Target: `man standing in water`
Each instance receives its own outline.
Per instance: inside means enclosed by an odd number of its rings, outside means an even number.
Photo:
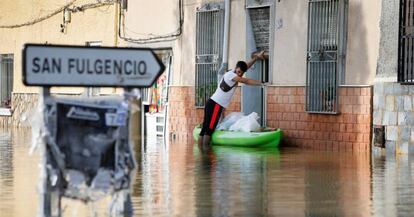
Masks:
[[[205,106],[204,119],[201,132],[199,136],[198,143],[199,147],[203,149],[208,149],[210,144],[211,137],[218,123],[223,110],[228,107],[236,89],[238,83],[241,83],[249,85],[262,86],[263,84],[261,81],[245,78],[243,76],[246,71],[259,59],[264,59],[264,51],[261,52],[252,56],[254,58],[247,62],[242,61],[238,61],[234,70],[231,70],[225,73],[217,88],[215,92],[207,102]]]

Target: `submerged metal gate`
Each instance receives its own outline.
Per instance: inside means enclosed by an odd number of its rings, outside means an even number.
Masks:
[[[345,42],[344,32],[345,24],[345,0],[309,0],[308,27],[307,71],[306,88],[306,112],[336,114],[338,111],[338,86],[342,79],[344,67],[344,60],[345,56],[343,50]]]
[[[195,93],[195,105],[198,107],[203,107],[206,101],[214,92],[217,86],[217,73],[220,67],[220,64],[222,60],[222,47],[224,24],[224,11],[222,8],[221,4],[207,4],[202,7],[197,9],[196,16],[196,54]]]
[[[13,54],[2,54],[4,55],[0,55],[0,107],[10,107],[13,82]]]
[[[398,81],[406,84],[414,84],[414,15],[413,17],[414,11],[414,0],[400,0],[400,16],[399,23],[400,21],[399,28],[399,52]]]

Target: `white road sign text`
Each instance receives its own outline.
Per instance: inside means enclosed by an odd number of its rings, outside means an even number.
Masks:
[[[164,70],[164,66],[150,49],[126,48],[98,47],[65,46],[55,45],[47,45],[27,44],[24,49],[23,69],[24,77],[24,84],[31,86],[92,86],[147,87],[152,85],[155,80]]]

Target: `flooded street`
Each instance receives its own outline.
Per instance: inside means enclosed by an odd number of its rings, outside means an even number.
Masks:
[[[308,151],[290,148],[285,148],[278,150],[260,150],[217,148],[210,154],[203,156],[190,144],[174,144],[167,148],[162,144],[149,144],[143,150],[141,155],[137,155],[139,170],[134,184],[133,198],[134,216],[414,216],[414,179],[412,175],[414,165],[408,156],[393,157],[372,157],[368,154],[360,153],[346,153],[319,151]],[[28,156],[31,140],[30,131],[2,129],[0,133],[0,217],[27,217],[36,215],[38,197],[37,192],[38,166],[39,156]],[[94,216],[94,209],[99,216],[105,216],[108,201],[104,200],[98,203],[85,205],[77,202],[64,200],[64,216]]]

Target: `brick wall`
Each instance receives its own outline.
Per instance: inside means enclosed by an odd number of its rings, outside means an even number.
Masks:
[[[268,87],[267,124],[271,127],[280,127],[284,132],[283,145],[315,149],[368,151],[370,146],[371,137],[372,109],[372,87],[343,87],[339,89],[340,101],[340,109],[341,113],[338,115],[329,115],[309,114],[305,112],[305,87]],[[170,138],[175,137],[174,142],[187,143],[194,142],[192,138],[192,133],[194,126],[202,122],[204,109],[195,108],[194,93],[194,87],[187,87],[179,86],[170,88],[169,113],[169,124]],[[33,113],[37,103],[38,98],[38,94],[13,94],[13,117],[0,116],[0,127],[17,126],[30,126],[28,119]],[[241,102],[240,89],[238,89],[229,108],[225,111],[228,113],[241,110]],[[383,100],[385,105],[385,97]]]
[[[283,145],[307,148],[329,150],[369,151],[371,138],[372,106],[372,87],[343,87],[339,89],[340,101],[340,109],[341,113],[337,115],[331,115],[309,114],[305,112],[305,87],[268,87],[267,124],[271,127],[279,127],[283,129],[284,133]],[[196,124],[201,123],[203,115],[203,109],[196,109],[194,106],[194,87],[172,87],[170,91],[169,112],[169,127],[171,135],[175,135],[175,142],[185,143],[192,142],[192,130]],[[240,98],[240,90],[238,90],[227,112],[237,111],[241,111]]]
[[[284,139],[283,143],[287,145],[307,148],[329,150],[369,151],[371,138],[372,106],[372,87],[343,87],[339,89],[340,105],[340,114],[336,115],[310,114],[305,112],[305,87],[268,87],[267,123],[269,127],[280,127],[284,132]]]
[[[200,108],[195,108],[195,98],[194,87],[188,87],[176,86],[170,88],[169,97],[169,106],[168,110],[169,116],[169,123],[170,139],[174,142],[183,143],[187,143],[194,142],[192,135],[193,130],[196,125],[201,123],[204,115],[204,109]],[[234,98],[225,113],[241,110],[240,101],[240,88],[237,89]]]

